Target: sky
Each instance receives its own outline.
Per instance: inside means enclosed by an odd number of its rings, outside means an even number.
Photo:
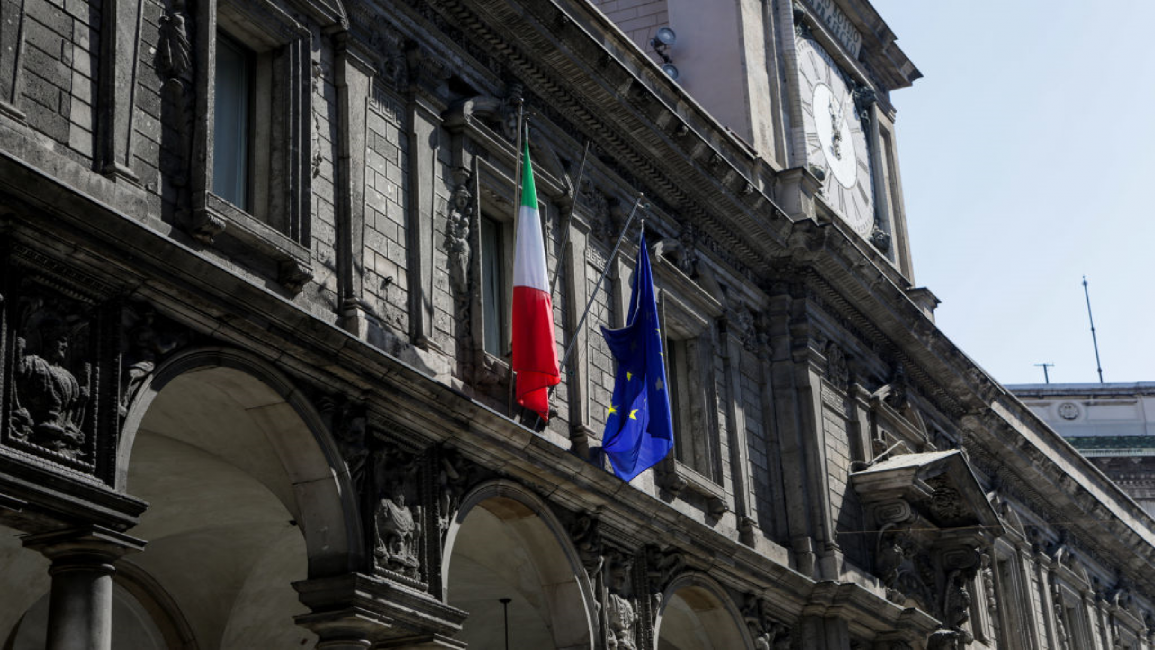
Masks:
[[[1087,278],[1105,382],[1155,381],[1155,300],[1155,48],[1150,45],[1155,19],[1155,2],[1140,0],[1105,3],[1064,0],[872,0],[875,7],[898,36],[898,44],[925,76],[911,87],[890,93],[897,110],[896,139],[917,286],[927,286],[941,301],[935,322],[960,348],[1002,384],[1043,383],[1042,363],[1052,363],[1051,383],[1094,383],[1098,378],[1082,278]]]

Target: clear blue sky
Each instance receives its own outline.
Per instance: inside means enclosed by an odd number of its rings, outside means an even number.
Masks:
[[[898,36],[898,44],[926,76],[891,96],[898,110],[897,137],[917,285],[928,287],[943,301],[936,313],[936,324],[1000,383],[1042,383],[1043,371],[1032,364],[1051,362],[1051,382],[1096,382],[1097,376],[1081,278],[1088,279],[1105,381],[1155,381],[1155,310],[1151,294],[1155,281],[1155,155],[1155,1],[1096,3],[1066,0],[956,1],[876,0],[872,3]]]

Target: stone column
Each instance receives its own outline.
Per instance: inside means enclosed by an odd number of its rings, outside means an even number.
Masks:
[[[115,572],[114,562],[126,553],[143,549],[144,541],[110,530],[94,527],[85,529],[72,529],[24,537],[24,546],[38,551],[51,560],[51,584],[47,650],[110,650],[112,646],[112,577]]]

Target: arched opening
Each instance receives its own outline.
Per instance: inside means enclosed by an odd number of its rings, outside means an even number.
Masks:
[[[114,578],[112,640],[114,648],[240,649],[274,647],[312,648],[316,635],[294,623],[294,616],[307,612],[292,585],[298,581],[345,571],[361,552],[354,500],[344,466],[316,413],[279,373],[247,353],[213,348],[190,351],[164,363],[138,391],[128,411],[118,449],[116,487],[150,504],[130,534],[146,541],[145,550],[120,558]],[[42,647],[48,625],[49,562],[41,554],[22,548],[17,531],[0,529],[0,586],[11,606],[0,608],[0,641],[5,649]]]
[[[170,379],[163,377],[136,430],[127,464],[126,490],[151,504],[132,533],[148,541],[145,551],[121,560],[150,577],[187,622],[198,648],[311,647],[316,641],[311,633],[295,625],[292,617],[305,612],[291,583],[308,578],[309,555],[301,520],[312,515],[302,509],[321,505],[300,501],[293,469],[325,461],[310,431],[281,394],[249,373],[219,364],[185,371]]]
[[[677,579],[667,591],[657,622],[657,650],[731,650],[754,647],[739,613],[720,588],[702,579]]]
[[[506,628],[504,599],[508,598],[509,648],[588,650],[593,647],[590,592],[574,553],[562,536],[560,525],[538,500],[513,485],[502,483],[480,490],[465,501],[449,534],[443,571],[447,603],[470,613],[458,638],[473,648],[497,650],[504,647]]]

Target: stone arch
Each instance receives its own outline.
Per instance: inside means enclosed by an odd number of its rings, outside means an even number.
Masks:
[[[572,545],[565,528],[542,499],[524,487],[508,480],[497,480],[482,484],[465,496],[447,532],[441,569],[443,597],[446,603],[471,612],[460,637],[482,647],[501,646],[500,630],[494,629],[493,622],[501,625],[503,612],[498,598],[515,598],[510,604],[510,629],[526,635],[533,640],[511,638],[510,647],[552,647],[562,650],[593,649],[597,619],[593,592],[577,551]],[[488,549],[496,550],[501,560],[485,555]]]
[[[687,572],[676,577],[664,591],[661,606],[655,622],[654,633],[656,650],[722,650],[753,649],[754,645],[741,612],[721,585],[706,575],[698,572]]]
[[[304,535],[309,558],[309,576],[316,577],[344,572],[355,566],[364,553],[356,494],[336,443],[315,408],[287,377],[266,361],[246,351],[223,347],[204,347],[184,351],[163,363],[140,385],[128,407],[117,448],[115,488],[125,492],[139,427],[163,389],[192,377],[204,382],[219,381],[233,389],[230,395],[245,412],[254,412],[253,423],[273,449],[291,485],[289,492],[266,484],[294,515]]]

